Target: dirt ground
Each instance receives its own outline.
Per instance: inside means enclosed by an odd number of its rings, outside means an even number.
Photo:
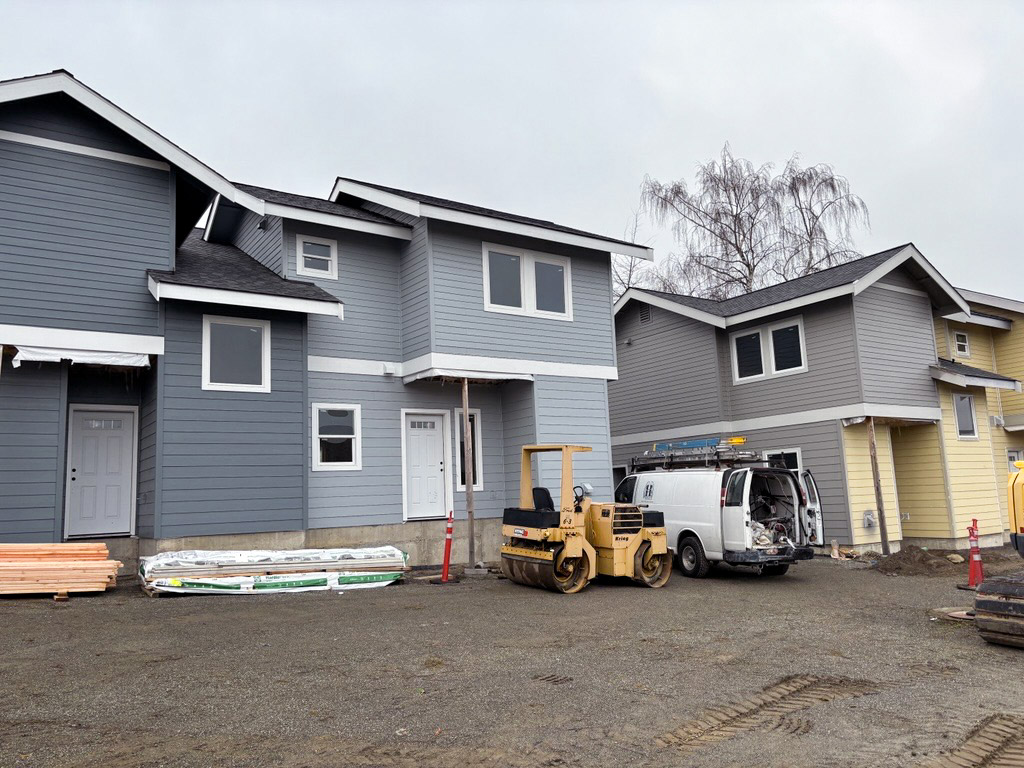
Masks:
[[[817,560],[799,564],[782,578],[761,579],[749,571],[720,567],[702,582],[675,575],[661,591],[601,582],[574,596],[553,595],[490,577],[443,587],[420,582],[341,594],[145,598],[135,586],[55,605],[50,599],[8,599],[0,602],[0,767],[207,766],[310,768],[332,766],[760,766],[939,766],[980,726],[959,765],[1015,765],[1024,755],[1024,652],[984,644],[970,626],[929,619],[929,609],[970,603],[971,594],[954,588],[961,576],[887,576],[862,564]]]

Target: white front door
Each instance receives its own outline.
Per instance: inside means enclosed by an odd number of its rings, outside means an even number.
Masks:
[[[443,416],[439,414],[425,414],[407,413],[405,417],[406,483],[406,515],[408,519],[416,519],[446,517],[447,511],[445,507],[446,496],[445,489],[448,475],[444,452],[445,445]]]
[[[70,443],[68,451],[66,537],[126,535],[131,533],[134,487],[135,413],[131,411],[74,410],[70,420]]]

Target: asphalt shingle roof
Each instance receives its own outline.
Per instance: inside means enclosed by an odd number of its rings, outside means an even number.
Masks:
[[[966,365],[957,361],[939,357],[938,360],[938,367],[948,372],[966,376],[980,377],[1010,382],[1018,381],[1016,379],[975,367]]]
[[[426,204],[447,209],[484,216],[501,220],[535,226],[553,231],[593,238],[624,245],[636,246],[636,243],[564,226],[548,221],[519,215],[446,199],[349,178],[338,177],[342,180],[358,184]]]
[[[210,243],[202,239],[202,230],[195,228],[177,250],[174,271],[149,270],[148,275],[158,282],[190,286],[337,303],[343,303],[323,289],[311,283],[286,279],[261,264],[239,249],[229,245]]]
[[[644,293],[648,293],[696,309],[723,317],[727,317],[770,306],[782,302],[838,287],[856,281],[887,261],[910,244],[905,244],[885,251],[870,255],[805,276],[719,301],[644,289],[634,289]]]
[[[236,187],[265,201],[302,209],[320,212],[352,218],[370,222],[391,225],[402,225],[395,220],[385,216],[361,209],[317,198],[280,191],[246,184],[234,183]]]

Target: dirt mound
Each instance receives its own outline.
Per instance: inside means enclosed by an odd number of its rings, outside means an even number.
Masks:
[[[938,550],[929,550],[913,545],[904,545],[900,551],[887,557],[879,557],[874,567],[884,574],[914,576],[919,575],[946,576],[963,575],[965,578],[968,572],[968,551]],[[988,548],[982,550],[982,558],[987,574],[1002,573],[1020,569],[1022,562],[1009,548]],[[958,563],[951,562],[946,556],[954,553],[959,555],[964,559]]]

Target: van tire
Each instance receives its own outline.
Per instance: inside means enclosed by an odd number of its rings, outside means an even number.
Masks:
[[[789,569],[789,564],[779,564],[777,565],[766,565],[761,568],[761,575],[767,577],[775,577],[785,575]]]
[[[687,537],[680,540],[678,550],[677,560],[683,575],[692,578],[704,578],[710,570],[710,564],[707,559],[700,541],[695,537]]]

